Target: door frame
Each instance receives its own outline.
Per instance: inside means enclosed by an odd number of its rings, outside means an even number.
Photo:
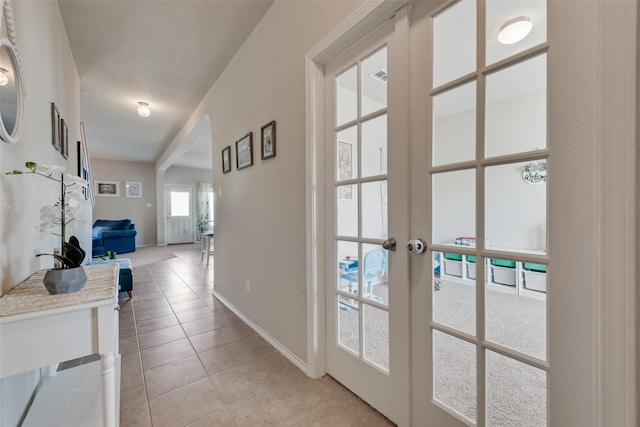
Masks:
[[[587,248],[593,276],[588,284],[592,300],[592,321],[585,328],[593,343],[593,353],[584,363],[589,373],[587,383],[595,385],[586,403],[576,406],[592,408],[589,415],[591,426],[635,426],[637,418],[637,390],[640,379],[636,371],[640,349],[636,316],[640,294],[636,290],[636,283],[640,275],[640,266],[636,264],[640,237],[640,194],[639,151],[636,146],[640,132],[637,101],[640,97],[637,50],[639,21],[637,3],[632,1],[615,2],[600,0],[580,7],[586,20],[580,26],[589,37],[588,42],[598,51],[588,58],[596,69],[591,76],[594,89],[591,99],[598,102],[592,113],[596,135],[586,135],[591,149],[595,154],[589,182],[594,195],[589,203],[591,227],[599,248]],[[385,21],[409,2],[388,0],[368,1],[305,54],[306,231],[307,265],[307,375],[316,379],[326,373],[325,286],[325,215],[324,96],[324,64]],[[587,42],[570,37],[557,38],[553,31],[563,24],[555,21],[572,15],[576,6],[565,2],[549,2],[550,29],[549,38],[552,43]],[[566,148],[554,155],[566,159],[572,154]],[[571,403],[576,403],[574,397],[568,396]],[[569,274],[563,271],[558,278]],[[550,401],[559,396],[550,395]]]

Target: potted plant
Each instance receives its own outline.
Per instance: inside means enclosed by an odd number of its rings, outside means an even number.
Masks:
[[[65,183],[64,166],[55,166],[39,165],[34,162],[25,162],[26,171],[14,170],[5,174],[10,175],[37,175],[60,184],[60,196],[54,205],[43,206],[40,210],[41,223],[37,229],[40,233],[49,233],[59,237],[61,243],[60,250],[53,253],[42,253],[35,256],[52,256],[58,262],[58,266],[46,271],[43,282],[51,294],[73,292],[82,288],[86,281],[86,275],[82,266],[85,255],[85,251],[81,248],[77,238],[72,236],[66,241],[66,226],[79,217],[79,210],[80,204],[85,202],[83,190],[87,185],[86,181],[79,177],[67,174]],[[60,173],[59,179],[53,175]]]

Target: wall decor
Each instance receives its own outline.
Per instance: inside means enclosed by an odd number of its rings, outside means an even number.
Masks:
[[[262,160],[268,159],[276,156],[276,121],[272,121],[261,127],[261,156]]]
[[[536,185],[546,183],[547,177],[547,166],[546,161],[540,161],[536,162],[533,162],[526,165],[525,166],[522,173],[522,178],[526,183]]]
[[[353,178],[353,148],[351,143],[343,141],[338,141],[338,181],[348,180]],[[337,187],[338,195],[338,199],[345,200],[352,200],[352,185],[346,185]]]
[[[83,179],[89,183],[89,178],[88,174],[86,157],[84,145],[83,145],[82,141],[77,141],[77,158],[78,172],[78,176]],[[89,200],[90,192],[90,186],[83,188],[83,193],[85,200]]]
[[[88,184],[86,190],[88,194],[88,198],[91,202],[93,208],[95,205],[95,192],[93,188],[93,184],[90,159],[85,133],[84,126],[83,122],[80,122],[80,128],[81,142],[83,150],[83,163],[86,173],[84,177]]]
[[[127,198],[142,198],[142,182],[128,181],[126,181],[125,190],[125,194]]]
[[[98,196],[115,197],[119,197],[119,182],[109,181],[100,181],[96,180],[95,185],[96,193]]]
[[[231,171],[231,148],[230,146],[226,146],[222,151],[222,170],[223,174],[225,174]]]
[[[236,165],[238,170],[246,168],[253,165],[252,133],[250,132],[242,138],[236,142]]]
[[[69,152],[68,141],[68,127],[64,119],[60,119],[60,137],[61,135],[60,151],[62,155],[65,159],[68,159]]]
[[[61,140],[60,119],[60,115],[55,103],[51,102],[51,110],[52,132],[52,144],[57,151],[61,151]]]

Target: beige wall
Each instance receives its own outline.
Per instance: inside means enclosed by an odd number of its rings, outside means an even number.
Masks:
[[[306,360],[307,333],[306,294],[306,252],[305,179],[304,54],[362,4],[355,1],[310,1],[304,2],[276,1],[216,82],[208,95],[209,110],[212,126],[214,162],[213,182],[216,199],[215,211],[216,227],[215,289],[302,360]],[[250,131],[254,134],[254,166],[239,171],[235,169],[235,141]],[[277,157],[264,161],[260,159],[260,127],[272,120],[277,122]],[[232,172],[222,175],[218,160],[223,147],[232,145]],[[251,280],[251,293],[245,291],[245,279]]]
[[[156,201],[154,164],[147,162],[126,162],[92,158],[91,163],[94,182],[98,180],[119,182],[119,197],[106,197],[96,196],[96,202],[93,212],[93,219],[131,219],[137,228],[136,246],[145,246],[156,245]],[[133,181],[142,182],[142,198],[126,198],[125,193],[126,181]]]
[[[165,172],[165,176],[164,178],[165,184],[176,184],[193,185],[197,187],[199,183],[211,183],[213,173],[211,170],[194,168],[178,167],[170,167]]]
[[[13,6],[19,46],[23,62],[26,91],[23,132],[17,144],[7,144],[0,142],[0,230],[0,273],[1,293],[5,292],[37,270],[52,267],[52,259],[48,257],[35,258],[35,253],[50,252],[58,240],[52,236],[39,237],[34,229],[39,223],[39,210],[42,205],[55,203],[59,194],[59,187],[54,183],[35,176],[6,176],[3,172],[22,168],[27,160],[43,164],[64,165],[69,173],[77,174],[77,150],[76,142],[80,137],[79,79],[68,42],[57,2],[20,2],[13,2]],[[39,376],[38,371],[34,371],[0,380],[0,425],[10,427],[17,425]],[[62,118],[68,123],[70,156],[67,161],[51,146],[51,125],[50,102],[55,102]],[[91,221],[91,210],[89,204],[82,212],[86,223],[75,222],[71,224],[69,232],[78,236],[84,248],[91,248],[91,235],[89,225]]]

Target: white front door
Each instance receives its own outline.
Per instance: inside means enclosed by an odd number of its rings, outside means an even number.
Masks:
[[[403,249],[407,234],[406,210],[407,200],[404,191],[407,185],[406,164],[408,145],[402,118],[407,116],[406,79],[401,76],[408,64],[408,18],[406,9],[326,67],[326,158],[330,159],[326,195],[328,202],[327,229],[331,230],[327,248],[329,279],[326,295],[327,343],[327,372],[395,422],[404,424],[408,421],[409,405],[409,315],[407,252]],[[397,239],[400,250],[385,249],[384,243]]]
[[[194,241],[194,220],[193,197],[194,191],[193,186],[168,184],[166,188],[167,236],[167,244],[189,243]]]

